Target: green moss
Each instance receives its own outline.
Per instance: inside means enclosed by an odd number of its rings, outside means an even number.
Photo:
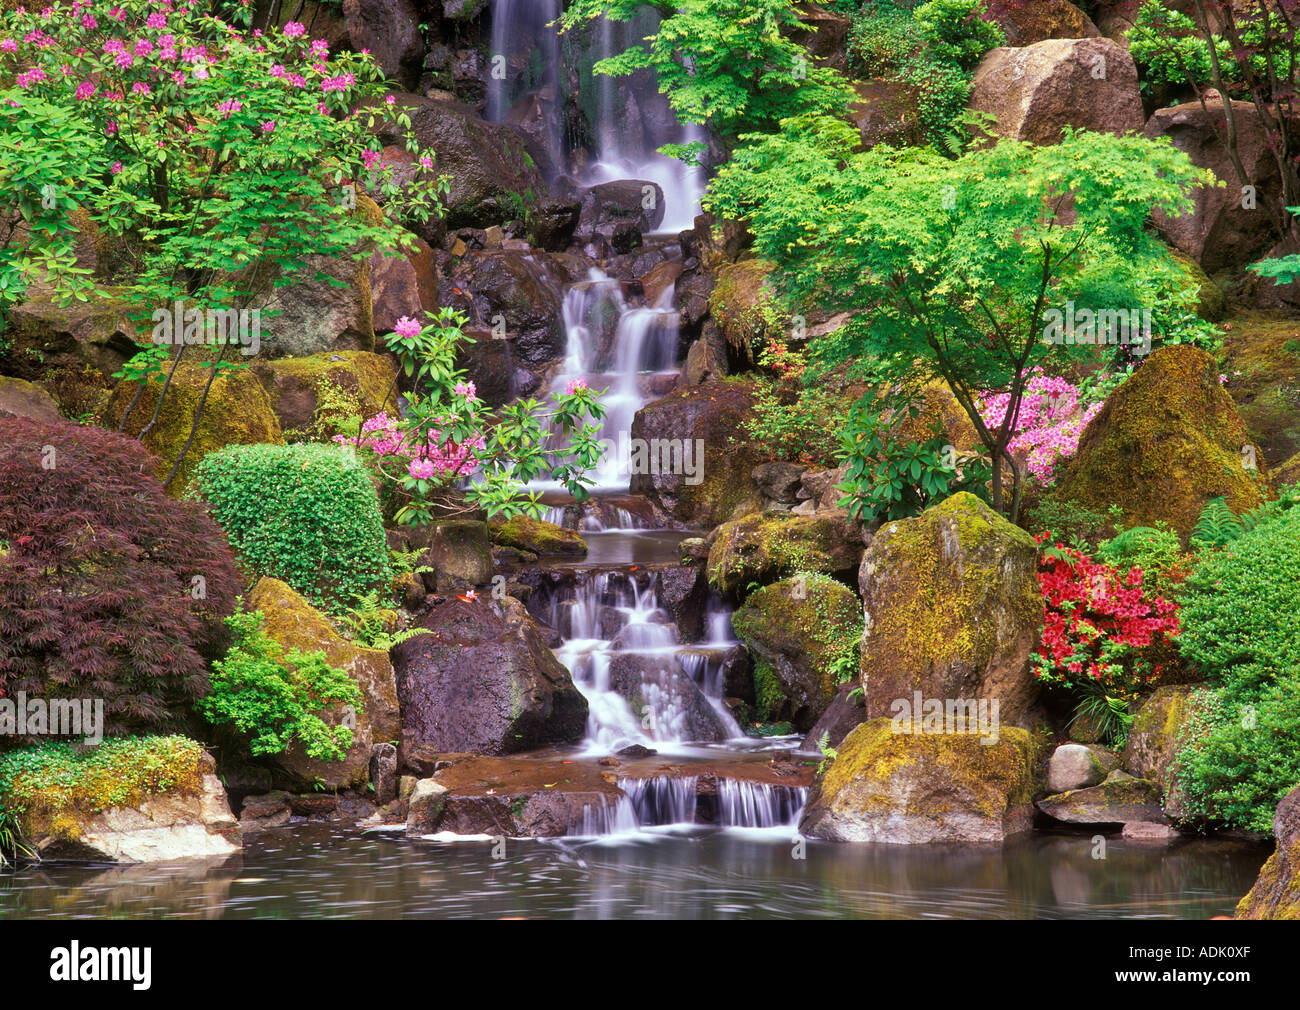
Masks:
[[[200,790],[206,766],[202,748],[196,741],[180,736],[111,739],[84,753],[68,743],[52,743],[33,748],[10,752],[0,756],[0,805],[19,815],[25,832],[31,835],[48,831],[67,836],[76,834],[77,825],[86,817],[114,807],[135,807],[149,797],[163,794],[194,795]]]
[[[771,289],[768,279],[775,266],[771,262],[759,259],[750,259],[726,265],[719,270],[716,283],[709,300],[710,312],[731,345],[740,349],[746,349],[781,334],[788,321]]]
[[[713,585],[723,591],[746,587],[752,581],[766,581],[798,571],[826,573],[846,569],[856,564],[861,545],[848,542],[849,532],[843,520],[814,516],[796,516],[786,513],[761,513],[723,524],[718,530],[708,558],[708,578]]]
[[[520,514],[507,520],[495,519],[489,522],[493,541],[498,544],[539,555],[570,554],[585,555],[588,550],[585,540],[576,532],[554,524]]]

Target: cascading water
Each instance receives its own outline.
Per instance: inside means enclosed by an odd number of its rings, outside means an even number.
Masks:
[[[492,7],[487,104],[487,118],[496,122],[510,122],[525,129],[545,149],[554,169],[560,171],[567,167],[567,156],[561,136],[560,117],[560,45],[554,22],[561,12],[561,0],[493,0]]]

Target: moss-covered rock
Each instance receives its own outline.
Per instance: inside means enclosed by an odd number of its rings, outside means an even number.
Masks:
[[[1037,578],[1037,546],[1029,534],[1007,522],[972,494],[961,492],[917,517],[890,523],[880,529],[863,557],[859,578],[866,619],[861,665],[868,719],[892,714],[896,699],[911,700],[917,690],[927,699],[997,699],[1001,722],[1014,725],[1028,709],[1037,691],[1028,660],[1038,643],[1043,617],[1041,594]]]
[[[993,744],[977,734],[898,733],[891,719],[878,718],[862,723],[843,740],[833,761],[811,792],[799,829],[802,834],[827,840],[919,844],[938,842],[998,842],[1031,828],[1034,784],[1035,747],[1028,731],[1002,726]]]
[[[257,362],[251,369],[264,386],[285,437],[291,440],[327,441],[340,431],[340,424],[352,416],[370,416],[383,411],[395,411],[397,364],[390,356],[363,351],[340,351],[303,357]]]
[[[1300,920],[1300,786],[1283,797],[1276,810],[1273,825],[1277,848],[1264,865],[1252,889],[1237,906],[1236,917],[1242,919]]]
[[[1300,483],[1300,453],[1298,453],[1273,471],[1272,476],[1275,489],[1294,484]]]
[[[1236,314],[1224,324],[1223,372],[1227,375],[1225,389],[1235,403],[1251,441],[1259,446],[1270,469],[1286,462],[1300,452],[1300,352],[1300,324],[1285,314],[1254,312]],[[1280,478],[1273,474],[1275,485]]]
[[[809,731],[830,705],[838,687],[840,670],[850,669],[862,629],[861,613],[857,597],[840,583],[821,575],[802,575],[756,590],[732,616],[733,629],[752,654],[756,718],[763,722],[789,721],[800,733]]]
[[[980,439],[972,421],[947,384],[940,380],[933,380],[919,389],[912,403],[917,409],[917,417],[904,416],[889,433],[894,440],[906,443],[927,441],[933,437],[936,426],[950,444],[960,452],[968,452],[980,445]]]
[[[1220,322],[1226,314],[1227,306],[1225,294],[1218,285],[1205,271],[1195,259],[1183,252],[1176,250],[1170,250],[1172,257],[1183,269],[1190,284],[1196,285],[1197,291],[1197,315],[1208,322]]]
[[[58,407],[48,393],[41,387],[25,380],[6,376],[0,376],[0,417],[25,417],[37,420],[58,422],[61,418]]]
[[[205,455],[229,445],[283,444],[282,430],[265,388],[250,370],[242,369],[220,375],[211,385],[194,438],[168,491],[175,498],[184,493],[192,472]],[[156,422],[143,436],[143,442],[161,461],[159,475],[164,478],[186,446],[211,370],[183,362],[176,370]],[[144,429],[151,419],[163,387],[162,379],[148,381],[125,426],[125,432],[134,435]],[[139,384],[123,381],[115,387],[105,408],[105,427],[116,428],[130,406]]]
[[[1144,822],[1165,823],[1166,819],[1161,808],[1161,789],[1152,780],[1135,778],[1118,771],[1098,785],[1048,796],[1036,802],[1038,809],[1058,821],[1075,824],[1102,824]]]
[[[1156,350],[1136,373],[1112,393],[1081,436],[1078,448],[1051,499],[1064,502],[1073,500],[1103,513],[1112,504],[1123,508],[1123,525],[1154,525],[1162,520],[1187,537],[1208,500],[1222,495],[1235,513],[1255,508],[1270,496],[1262,458],[1251,444],[1244,424],[1228,394],[1222,389],[1217,362],[1206,352],[1181,344]]]
[[[343,638],[323,615],[283,581],[263,577],[249,594],[249,605],[264,614],[266,633],[287,651],[295,648],[305,652],[323,651],[329,665],[342,670],[360,687],[364,703],[355,715],[354,742],[342,762],[321,761],[307,757],[296,745],[274,759],[281,778],[280,784],[290,788],[309,787],[322,780],[329,788],[362,787],[368,780],[372,745],[400,740],[401,718],[394,668],[386,652],[361,646]],[[348,715],[337,704],[332,711],[321,715],[332,726]]]
[[[30,289],[26,300],[11,308],[8,315],[9,331],[5,337],[10,346],[0,360],[6,373],[33,380],[49,369],[90,364],[108,378],[138,351],[137,340],[148,340],[148,323],[143,324],[143,336],[130,316],[133,308],[120,289],[105,286],[103,296],[91,293],[84,302],[75,300],[66,305],[58,304],[51,291],[41,288]]]
[[[714,533],[707,566],[709,581],[722,592],[745,587],[752,582],[765,583],[797,571],[826,573],[845,572],[859,564],[863,543],[844,513],[819,513],[814,516],[799,516],[769,511],[719,525]]]
[[[660,464],[649,466],[650,472],[633,471],[630,482],[630,493],[644,496],[674,521],[702,529],[761,510],[762,496],[752,479],[753,469],[769,460],[764,447],[742,437],[745,422],[753,418],[753,387],[751,382],[719,379],[676,391],[643,407],[636,415],[631,428],[631,438],[644,440],[650,460]],[[691,467],[674,464],[687,461],[688,451]],[[670,465],[662,465],[666,452]]]
[[[536,519],[520,514],[507,520],[495,519],[490,521],[492,539],[496,544],[539,555],[586,555],[588,550],[586,542],[577,532],[546,521]]]
[[[775,267],[769,260],[748,259],[722,266],[717,273],[717,280],[709,299],[709,308],[713,318],[727,342],[742,359],[752,357],[752,347],[780,334],[788,324],[768,280]]]
[[[1175,817],[1180,811],[1180,803],[1170,769],[1184,743],[1184,729],[1191,714],[1192,687],[1184,685],[1159,687],[1135,713],[1122,758],[1123,767],[1133,775],[1156,782],[1160,788],[1162,801],[1167,812]]]

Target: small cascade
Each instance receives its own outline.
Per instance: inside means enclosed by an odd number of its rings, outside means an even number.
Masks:
[[[584,806],[582,825],[569,830],[569,835],[589,837],[596,836],[622,834],[636,831],[640,826],[634,804],[627,795],[614,800],[605,800],[600,805],[588,804]]]
[[[808,794],[807,787],[782,786],[730,779],[720,779],[717,784],[718,825],[726,827],[756,827],[761,828],[796,827]]]
[[[659,826],[694,823],[696,819],[697,797],[697,777],[676,778],[659,776],[646,778],[623,778],[618,781],[618,787],[626,794],[639,826]]]
[[[559,631],[563,641],[556,653],[588,701],[587,753],[604,755],[634,744],[655,748],[744,737],[742,730],[723,703],[725,649],[681,644],[662,603],[658,573],[611,572],[594,574],[573,584],[561,585],[531,604],[538,616]]]
[[[595,491],[626,491],[629,482],[631,425],[636,414],[651,398],[648,386],[650,375],[674,372],[679,344],[679,318],[673,306],[674,286],[667,286],[654,306],[632,307],[625,302],[621,283],[593,267],[586,281],[573,285],[566,294],[561,313],[567,337],[566,356],[562,371],[550,384],[558,392],[579,381],[606,391],[600,400],[606,411],[600,434],[607,451],[592,475]]]
[[[553,23],[561,14],[561,0],[493,0],[492,7],[487,104],[487,119],[496,122],[507,122],[525,129],[542,145],[555,168],[561,170],[568,164],[561,135],[560,114],[560,49],[557,31]]]

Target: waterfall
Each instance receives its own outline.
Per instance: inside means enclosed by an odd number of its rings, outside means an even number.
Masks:
[[[781,786],[730,779],[720,779],[717,784],[718,794],[718,822],[721,826],[770,828],[777,827],[796,827],[808,794],[807,787]]]
[[[806,787],[774,785],[738,779],[709,777],[710,790],[705,795],[700,788],[704,780],[699,776],[664,776],[622,777],[616,782],[624,797],[585,806],[581,828],[574,827],[573,835],[595,836],[632,833],[645,828],[709,824],[723,828],[796,829],[808,792]]]
[[[487,107],[487,119],[496,122],[508,122],[523,128],[543,146],[557,171],[563,171],[567,164],[567,156],[561,136],[561,111],[560,50],[557,30],[553,23],[561,14],[561,0],[492,0]]]

